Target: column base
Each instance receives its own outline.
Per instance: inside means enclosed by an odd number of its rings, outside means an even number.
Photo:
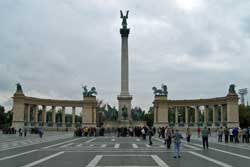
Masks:
[[[12,126],[10,127],[13,127],[17,129],[25,127],[24,126],[24,121],[14,121],[16,122],[12,122]]]
[[[82,127],[96,127],[96,123],[84,123],[83,122]]]

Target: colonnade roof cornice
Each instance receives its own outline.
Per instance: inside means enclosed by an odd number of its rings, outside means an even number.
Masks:
[[[204,99],[195,99],[185,100],[187,99],[183,100],[157,100],[157,99],[152,103],[166,103],[170,106],[191,106],[212,105],[222,105],[227,103],[227,96],[225,97],[220,97]]]
[[[38,105],[52,106],[56,106],[73,107],[82,107],[83,105],[83,100],[65,100],[51,99],[47,99],[32,97],[24,96],[23,99],[25,104]]]

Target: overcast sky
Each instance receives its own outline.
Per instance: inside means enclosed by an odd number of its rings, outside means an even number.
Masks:
[[[130,29],[129,42],[129,56],[130,92],[133,96],[133,106],[140,106],[147,111],[153,100],[152,86],[160,87],[163,82],[168,85],[169,99],[186,99],[219,97],[227,94],[229,84],[234,83],[239,88],[250,87],[250,0],[159,0],[155,1],[135,0],[126,1],[110,0],[8,0],[0,0],[0,104],[9,109],[12,107],[12,97],[16,88],[15,83],[20,82],[26,95],[44,98],[69,99],[82,99],[82,92],[81,85],[96,86],[98,93],[97,97],[112,105],[118,105],[117,96],[120,91],[120,80],[121,38],[119,32],[121,22],[119,10],[130,10],[128,21],[128,25]]]

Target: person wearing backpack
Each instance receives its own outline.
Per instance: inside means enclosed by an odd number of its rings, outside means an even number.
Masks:
[[[183,137],[179,131],[177,128],[173,136],[174,144],[174,158],[177,159],[175,158],[180,158],[180,156],[181,158],[180,153],[181,139],[183,139]]]

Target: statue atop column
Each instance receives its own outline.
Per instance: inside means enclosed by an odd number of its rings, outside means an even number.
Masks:
[[[123,29],[127,29],[127,22],[129,10],[126,11],[126,15],[124,17],[122,10],[120,10],[120,17],[122,20],[122,25]]]
[[[21,84],[19,83],[17,83],[16,86],[16,91],[14,95],[14,96],[18,95],[19,96],[24,96]]]
[[[153,92],[155,96],[168,96],[167,85],[162,84],[161,89],[157,89],[156,87],[152,87]]]
[[[236,95],[235,86],[236,85],[232,84],[229,86],[228,94],[231,95]]]
[[[84,86],[82,86],[83,92],[83,96],[86,97],[92,97],[98,94],[97,93],[97,92],[95,87],[93,87],[89,90],[88,90],[86,85]]]

